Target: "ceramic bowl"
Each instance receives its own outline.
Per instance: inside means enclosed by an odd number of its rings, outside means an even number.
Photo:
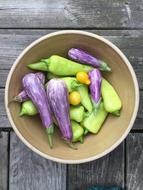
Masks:
[[[5,102],[7,114],[10,122],[14,130],[20,139],[31,149],[42,156],[48,159],[59,162],[73,164],[87,162],[100,158],[113,150],[123,141],[131,129],[135,120],[137,113],[139,101],[139,89],[135,73],[131,65],[125,56],[114,44],[102,37],[88,32],[72,30],[66,30],[52,33],[44,36],[35,41],[25,49],[19,56],[13,65],[9,73],[6,84],[5,95]],[[73,47],[78,47],[86,50],[96,57],[108,63],[112,70],[112,72],[104,72],[103,76],[114,86],[120,97],[123,105],[120,117],[115,117],[110,114],[99,133],[96,135],[88,135],[85,139],[84,144],[77,144],[78,150],[74,150],[67,147],[67,146],[63,141],[60,135],[57,131],[54,136],[54,149],[49,149],[47,136],[38,116],[30,117],[19,117],[20,105],[19,103],[13,103],[8,106],[9,101],[22,90],[22,79],[25,74],[32,71],[26,67],[27,64],[36,62],[43,58],[47,58],[52,55],[55,54],[67,57],[67,51]]]

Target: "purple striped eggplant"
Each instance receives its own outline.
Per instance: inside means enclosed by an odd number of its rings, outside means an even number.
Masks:
[[[28,99],[28,95],[27,94],[24,90],[22,91],[16,96],[12,99],[12,101],[21,102],[23,102],[27,100]],[[42,72],[38,72],[34,74],[41,80],[42,84],[46,83],[45,82],[45,76]]]
[[[30,73],[24,76],[22,81],[24,89],[28,96],[30,98],[37,109],[40,115],[40,117],[42,121],[43,125],[46,129],[46,131],[48,135],[49,144],[52,149],[52,142],[53,128],[53,124],[51,112],[48,100],[44,86],[40,80],[35,74],[31,73]]]
[[[87,52],[79,48],[71,48],[68,52],[68,54],[69,58],[70,58],[75,61],[80,63],[90,65],[94,67],[101,69],[99,70],[107,71],[111,71],[111,68],[103,61],[98,59],[91,55]]]
[[[97,108],[98,108],[101,98],[101,85],[102,77],[100,71],[97,69],[93,69],[93,70],[88,73],[88,74],[90,81],[90,86],[89,86],[92,99],[94,107]]]
[[[70,120],[69,104],[68,97],[68,91],[66,87],[66,85],[64,81],[60,79],[52,79],[48,82],[47,91],[47,95],[50,103],[51,109],[54,114],[56,120],[58,124],[58,126],[62,134],[63,139],[69,144],[67,145],[71,145],[72,139],[72,130]]]

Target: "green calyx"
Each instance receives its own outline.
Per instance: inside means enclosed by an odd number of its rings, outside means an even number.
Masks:
[[[46,132],[48,136],[48,140],[50,148],[53,148],[53,139],[54,129],[54,125],[50,125],[50,127],[46,128]]]
[[[72,91],[73,90],[78,90],[76,89],[84,84],[79,83],[77,80],[73,80],[71,84]]]
[[[103,62],[105,61],[99,60],[99,62],[101,66],[100,65],[100,70],[105,71],[111,71],[111,68],[106,64],[108,63]]]
[[[72,142],[66,140],[64,141],[71,149],[75,150],[79,149],[78,148],[74,146]]]

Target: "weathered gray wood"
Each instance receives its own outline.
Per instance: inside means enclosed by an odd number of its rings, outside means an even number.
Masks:
[[[7,175],[8,159],[8,154],[7,150],[8,146],[8,133],[4,132],[0,132],[0,158],[1,156],[0,163],[0,190],[7,190],[7,178],[8,176],[7,177],[8,173]]]
[[[15,134],[15,133],[11,132],[10,156],[10,178],[9,182],[10,190],[23,190],[27,189],[32,190],[44,190],[48,189],[57,190],[66,190],[66,165],[56,163],[45,159],[41,157],[35,153],[25,146]]]
[[[115,185],[124,187],[124,151],[123,144],[120,145],[120,146],[111,153],[104,157],[100,159],[99,160],[84,164],[76,165],[69,165],[68,168],[68,184],[69,190],[74,190],[74,189],[78,190],[83,189],[81,190],[86,190],[88,187],[96,185],[101,185],[110,186]]]
[[[126,187],[127,185],[127,190],[142,190],[143,188],[143,134],[141,133],[133,133],[135,134],[130,134],[127,140],[127,150],[126,148],[127,154],[127,164],[126,162],[127,170],[127,182]]]
[[[4,100],[4,89],[0,89],[0,109],[1,107],[0,112],[0,128],[4,128],[11,127],[11,126],[7,118],[5,109]],[[143,129],[143,111],[142,107],[143,103],[143,91],[140,91],[140,103],[139,110],[136,121],[133,128],[136,129]]]
[[[6,78],[8,73],[7,69],[10,69],[14,61],[21,51],[34,40],[45,34],[46,34],[52,31],[50,30],[1,30],[0,33],[0,61],[1,59],[0,66],[0,77],[1,75],[0,87],[4,87],[5,85]],[[130,31],[128,30],[124,31],[112,30],[114,31],[102,30],[98,31],[94,30],[90,30],[91,32],[99,34],[104,36],[108,39],[110,40],[118,46],[125,54],[129,59],[134,68],[138,78],[140,88],[143,89],[143,77],[142,73],[143,67],[142,61],[143,63],[143,57],[142,53],[143,49],[143,31],[135,31],[137,30]]]
[[[112,0],[108,1],[102,0],[98,0],[94,1],[94,0],[89,1],[75,0],[52,0],[54,1],[48,0],[35,0],[24,1],[11,0],[9,3],[9,0],[1,0],[0,7],[0,27],[5,28],[28,28],[26,27],[33,28],[62,28],[66,27],[70,28],[79,27],[77,28],[94,27],[102,27],[102,28],[106,27],[123,28],[121,27],[135,28],[133,27],[139,28],[143,27],[143,21],[142,23],[143,16],[142,12],[143,8],[143,4],[142,0],[128,0],[130,1],[122,0],[123,1],[117,0]]]

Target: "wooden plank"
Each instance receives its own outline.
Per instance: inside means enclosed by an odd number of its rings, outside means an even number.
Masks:
[[[0,42],[1,40],[0,49],[0,61],[1,59],[0,68],[0,77],[1,75],[0,87],[4,87],[5,86],[5,82],[9,71],[8,71],[12,65],[14,61],[21,51],[34,40],[38,38],[43,35],[51,32],[51,30],[7,30],[1,30],[0,33]],[[104,36],[111,41],[121,49],[129,59],[132,65],[133,66],[138,78],[140,88],[143,89],[143,77],[142,73],[143,67],[142,61],[143,63],[143,57],[142,53],[143,47],[143,31],[135,31],[137,30],[130,31],[128,30],[124,31],[112,30],[114,31],[102,30],[98,31],[94,30],[90,30],[91,32],[99,34],[103,36]]]
[[[8,164],[8,154],[7,150],[8,146],[8,133],[4,132],[0,132],[0,154],[1,158],[0,165],[0,189],[3,190],[7,190],[7,179],[8,175],[7,171],[9,170],[7,170]]]
[[[66,190],[66,165],[56,163],[45,159],[41,157],[35,153],[25,146],[15,134],[15,133],[11,132],[10,156],[10,176],[9,184],[10,190],[23,190],[27,189],[36,190],[43,190],[47,189],[60,190]]]
[[[86,190],[89,187],[97,185],[110,186],[114,185],[116,186],[120,186],[124,187],[124,151],[123,144],[120,145],[120,146],[111,153],[104,157],[96,161],[90,162],[85,164],[75,165],[69,165],[68,168],[68,184],[69,190],[78,189]]]
[[[127,141],[127,164],[126,162],[127,168],[127,182],[126,187],[127,185],[127,190],[142,190],[143,188],[143,174],[142,176],[143,168],[143,133],[131,133],[128,138]]]
[[[11,127],[11,126],[7,118],[4,104],[4,89],[0,89],[0,108],[1,106],[0,113],[0,128],[4,128]],[[143,129],[143,111],[142,107],[143,103],[143,91],[140,91],[140,103],[139,110],[136,121],[134,125],[133,129]]]
[[[108,28],[106,27],[113,28],[139,28],[143,27],[143,16],[142,12],[143,8],[143,2],[139,0],[133,1],[135,0],[128,0],[130,1],[122,0],[123,1],[113,0],[108,1],[100,0],[83,1],[81,0],[53,0],[55,1],[47,0],[36,0],[22,1],[12,0],[9,4],[9,0],[1,0],[0,9],[0,27],[3,28],[63,28],[77,28],[75,27],[82,28],[92,27],[99,28]]]

